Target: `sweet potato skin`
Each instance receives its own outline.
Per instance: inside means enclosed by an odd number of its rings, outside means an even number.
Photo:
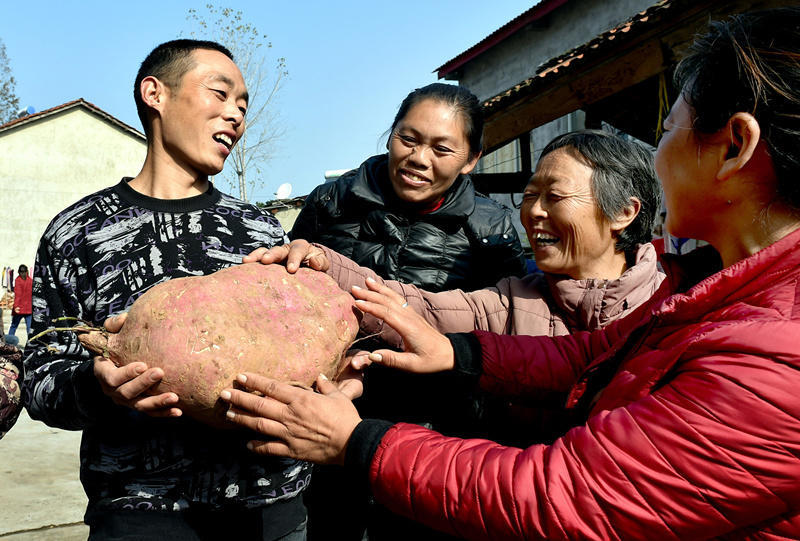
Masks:
[[[352,297],[343,291],[326,274],[303,268],[290,275],[283,266],[252,263],[230,267],[206,276],[173,279],[154,286],[142,295],[130,308],[127,319],[119,333],[107,335],[94,331],[81,335],[80,340],[89,349],[112,360],[119,366],[138,361],[164,369],[164,377],[152,393],[175,392],[179,398],[178,406],[188,415],[213,426],[224,426],[225,405],[218,398],[220,391],[234,385],[235,375],[246,371],[259,373],[278,380],[311,386],[320,373],[334,380],[345,363],[344,354],[358,333],[358,323]]]

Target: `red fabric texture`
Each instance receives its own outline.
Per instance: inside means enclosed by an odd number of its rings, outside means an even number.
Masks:
[[[501,446],[489,441],[448,438],[415,425],[397,424],[384,436],[372,462],[370,478],[375,498],[397,512],[467,539],[800,539],[800,340],[800,230],[680,293],[685,278],[717,257],[709,247],[664,262],[669,275],[651,302],[602,330],[559,337],[504,336],[477,331],[483,354],[482,387],[507,394],[535,394],[544,390],[569,390],[569,407],[588,405],[588,420],[549,445],[537,445],[524,450]],[[602,372],[614,373],[607,385],[594,386]]]
[[[14,286],[14,295],[13,314],[29,315],[32,314],[32,279],[29,274],[25,280],[20,275],[15,279]]]

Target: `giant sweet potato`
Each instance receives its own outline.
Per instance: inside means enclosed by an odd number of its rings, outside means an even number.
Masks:
[[[218,398],[220,390],[233,385],[236,375],[244,371],[256,372],[278,380],[310,386],[321,372],[332,379],[338,375],[344,362],[344,354],[359,330],[352,297],[343,291],[326,274],[303,268],[290,275],[283,266],[251,263],[231,267],[206,276],[173,279],[152,287],[131,305],[125,324],[119,333],[111,334],[96,330],[80,335],[80,340],[88,349],[107,357],[120,366],[137,361],[164,369],[164,377],[153,393],[175,392],[180,399],[178,405],[186,414],[214,426],[223,426],[226,406]]]

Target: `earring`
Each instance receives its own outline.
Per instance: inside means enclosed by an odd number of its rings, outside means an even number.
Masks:
[[[731,200],[727,200],[726,203],[728,205],[732,205],[732,201]]]

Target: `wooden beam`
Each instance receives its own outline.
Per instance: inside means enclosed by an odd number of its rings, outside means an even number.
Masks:
[[[484,131],[485,147],[490,151],[496,149],[507,142],[544,124],[591,104],[659,73],[666,68],[660,42],[655,39],[602,63],[592,65],[570,77],[566,77],[532,97],[527,97],[487,118]]]
[[[518,138],[520,156],[521,160],[521,165],[520,172],[528,174],[529,177],[532,173],[532,163],[530,139],[530,134],[526,132]]]

